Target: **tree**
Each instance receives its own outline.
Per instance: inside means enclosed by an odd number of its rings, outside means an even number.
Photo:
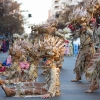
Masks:
[[[14,34],[15,33],[23,34],[22,33],[24,32],[23,23],[23,18],[20,12],[20,4],[13,0],[5,0],[2,2],[0,1],[1,2],[0,5],[0,34],[3,34],[8,37],[10,34],[10,36]]]

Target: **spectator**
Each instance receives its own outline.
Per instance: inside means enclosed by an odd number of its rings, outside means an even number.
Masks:
[[[6,49],[8,52],[9,48],[9,40],[7,38],[6,43]]]
[[[2,43],[0,39],[0,52],[2,51],[1,48],[2,50],[1,46],[2,48]]]
[[[12,39],[11,41],[13,46],[14,40]]]
[[[5,40],[2,40],[2,44],[1,48],[4,53],[6,52],[6,44]]]

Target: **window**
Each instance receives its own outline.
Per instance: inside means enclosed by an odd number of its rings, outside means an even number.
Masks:
[[[59,3],[57,2],[59,1],[55,1],[55,4]]]
[[[60,6],[55,6],[55,9],[58,9],[59,7]]]

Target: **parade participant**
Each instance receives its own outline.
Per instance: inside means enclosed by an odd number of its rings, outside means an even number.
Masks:
[[[6,44],[5,40],[2,40],[2,44],[1,48],[4,53],[6,52]]]
[[[7,64],[10,63],[11,60],[13,62],[11,63],[10,67],[7,67],[7,69],[5,73],[5,74],[7,77],[7,79],[11,79],[15,76],[14,75],[18,76],[19,75],[14,73],[20,70],[19,67],[20,69],[19,65],[20,67],[19,61],[22,55],[25,54],[24,48],[23,50],[20,46],[19,46],[15,44],[14,43],[13,47],[10,47],[9,51],[9,55],[11,55],[11,59],[10,56],[8,58],[10,59],[7,59]]]
[[[84,24],[81,24],[82,28],[79,35],[80,37],[80,44],[81,48],[80,48],[78,56],[76,62],[74,71],[76,75],[76,77],[73,81],[72,79],[72,82],[76,82],[82,79],[81,78],[81,77],[84,72],[85,74],[86,68],[87,70],[87,65],[90,61],[93,55],[94,51],[93,44],[92,46],[93,42],[92,38],[93,34],[93,31],[89,28],[87,27],[86,23],[82,23]]]
[[[13,45],[17,44],[17,46],[19,42],[20,44],[20,35],[18,33],[14,33],[16,34],[13,34],[13,38],[14,42],[13,40]]]
[[[8,76],[4,81],[5,84],[16,84],[20,82],[28,82],[32,81],[32,82],[34,81],[35,82],[38,75],[37,73],[38,69],[37,68],[38,62],[35,60],[33,60],[37,58],[34,58],[34,48],[32,49],[30,45],[32,45],[24,41],[24,45],[19,44],[21,45],[20,46],[15,44],[14,45],[12,50],[10,47],[10,53],[12,56],[12,60],[13,64],[12,62],[10,69],[9,67],[9,74]],[[27,56],[29,56],[29,63],[27,60]],[[23,44],[23,41],[22,42]]]
[[[62,67],[62,63],[65,50],[65,45],[63,37],[65,35],[60,34],[60,32],[55,33],[56,31],[55,25],[54,23],[48,27],[42,26],[36,27],[36,29],[38,32],[37,36],[32,40],[34,40],[32,43],[28,41],[23,41],[25,40],[18,42],[17,40],[16,44],[15,42],[12,48],[10,48],[10,53],[12,57],[12,62],[13,62],[10,68],[11,75],[10,73],[9,76],[6,80],[0,80],[0,84],[2,84],[2,87],[5,92],[7,96],[14,96],[14,95],[19,97],[23,96],[24,97],[33,97],[37,94],[44,98],[51,97],[53,97],[57,95],[60,95],[60,88],[59,75],[59,71],[57,67]],[[46,75],[46,79],[45,83],[37,83],[35,82],[34,84],[34,78],[36,81],[36,79],[38,75],[38,65],[40,61],[41,58],[46,58],[45,61]],[[24,69],[21,67],[20,66],[20,59],[21,59],[23,55],[28,59],[29,59],[30,66],[28,70]],[[11,89],[6,87],[7,86],[3,85],[7,83],[13,83],[18,84],[15,88]],[[21,82],[21,84],[18,83]],[[23,61],[25,61],[24,59]],[[40,84],[40,86],[38,85]]]
[[[66,49],[65,54],[67,56],[72,56],[73,54],[73,48],[71,42],[72,41],[70,36],[71,32],[72,32],[70,28],[72,27],[69,28],[70,24],[69,26],[70,22],[68,22],[66,23],[67,27],[63,29],[63,31],[65,35],[65,45]]]
[[[7,38],[6,43],[6,49],[8,52],[9,48],[9,40]]]
[[[0,39],[0,54],[2,50],[2,41]]]
[[[70,52],[70,56],[73,56],[73,45],[71,40],[69,40],[69,44]]]
[[[91,4],[95,1],[91,2],[93,1],[90,2],[86,1],[87,2],[82,2],[82,5],[81,3],[77,6],[78,8],[77,7],[75,11],[73,8],[73,12],[69,15],[69,20],[71,23],[69,26],[69,27],[72,31],[72,33],[73,39],[77,39],[79,36],[80,40],[80,48],[77,58],[75,65],[75,67],[74,71],[76,75],[76,77],[73,81],[72,79],[72,82],[76,82],[80,80],[81,80],[82,76],[82,74],[86,73],[86,71],[88,64],[93,56],[94,52],[95,54],[94,43],[93,31],[90,27],[89,23],[91,19],[92,18],[93,18],[93,11],[91,14],[89,13],[90,9],[86,8],[89,7],[91,8],[92,11],[95,9],[92,9],[90,6],[95,6],[93,5],[95,4]],[[87,5],[91,5],[89,6],[87,6]]]
[[[51,59],[48,59],[46,63],[47,68],[46,73],[45,83],[30,83],[32,82],[28,83],[20,83],[16,86],[17,87],[11,88],[6,87],[3,83],[2,86],[1,86],[2,88],[5,92],[7,97],[15,96],[16,97],[36,97],[34,96],[45,98],[52,97],[60,95],[60,87],[59,74],[59,70],[53,62],[55,62]]]

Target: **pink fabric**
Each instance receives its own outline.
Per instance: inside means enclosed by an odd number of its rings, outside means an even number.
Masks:
[[[69,43],[69,41],[67,40],[65,40],[65,43]]]
[[[25,62],[20,62],[20,68],[23,69],[28,69],[29,67],[29,63],[28,62],[24,63]]]
[[[11,57],[11,55],[9,55],[7,59],[7,60],[6,64],[10,64],[12,60]]]
[[[67,43],[66,42],[66,47],[65,45],[66,49],[65,54],[68,55],[66,54],[70,54],[70,49]]]
[[[4,72],[6,69],[7,68],[4,67],[0,68],[0,72]]]
[[[74,31],[75,29],[73,25],[71,24],[69,24],[68,27],[69,29],[70,27],[71,31]]]
[[[96,23],[96,18],[91,18],[91,22]]]

